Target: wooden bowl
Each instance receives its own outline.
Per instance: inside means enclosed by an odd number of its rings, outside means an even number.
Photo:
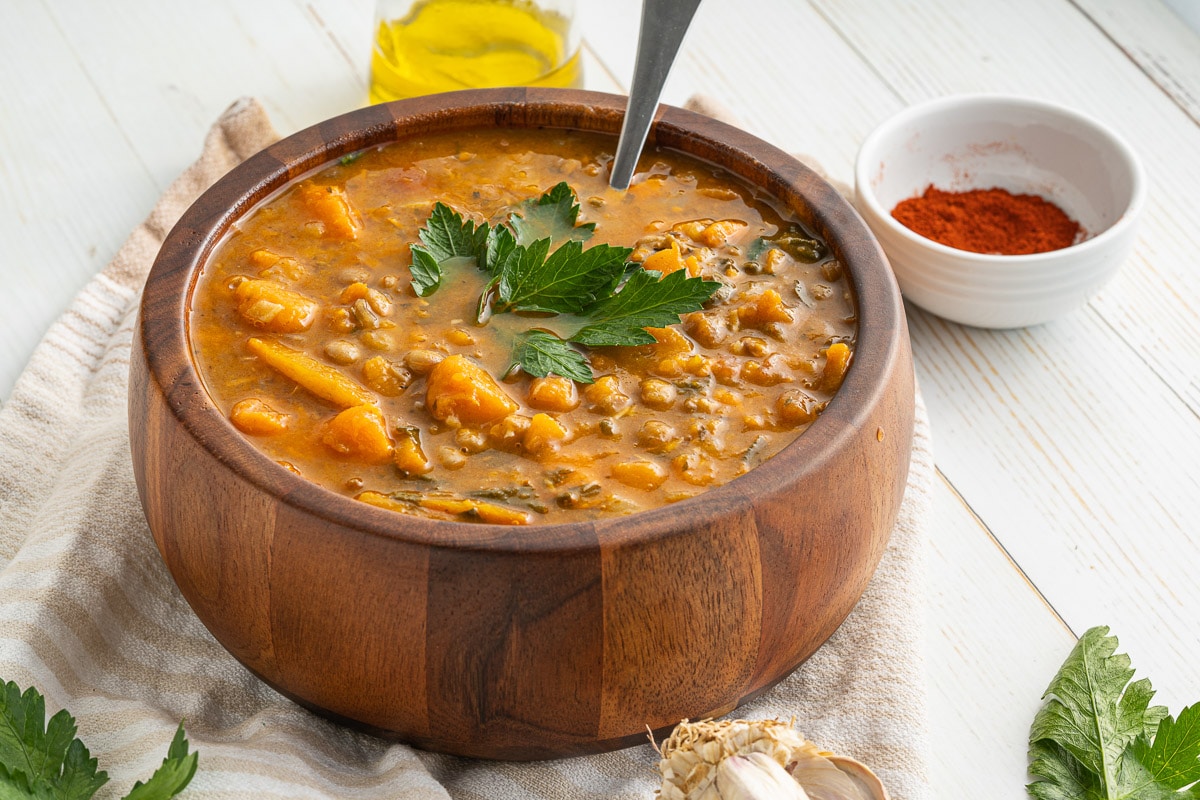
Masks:
[[[856,604],[885,548],[905,487],[913,427],[913,377],[906,323],[898,290],[878,243],[855,212],[827,183],[785,153],[735,128],[680,109],[663,107],[650,138],[721,166],[781,200],[825,238],[850,275],[858,303],[859,329],[854,361],[839,392],[816,422],[784,451],[743,477],[678,504],[625,517],[518,529],[411,518],[342,497],[290,473],[250,445],[215,408],[192,365],[187,332],[191,292],[214,243],[256,203],[300,174],[344,154],[411,134],[469,127],[562,128],[618,133],[625,98],[588,92],[541,89],[498,89],[434,96],[364,108],[298,132],[247,160],[199,198],[170,233],[148,278],[133,347],[129,407],[132,453],[140,496],[158,548],[185,598],[216,638],[245,666],[280,692],[318,713],[431,750],[485,758],[532,759],[602,751],[644,742],[646,730],[726,713],[785,677],[823,643]]]

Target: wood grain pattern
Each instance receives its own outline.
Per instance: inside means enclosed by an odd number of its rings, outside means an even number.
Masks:
[[[280,691],[323,713],[435,750],[491,758],[526,759],[596,751],[644,741],[644,729],[726,712],[793,670],[834,631],[859,598],[885,547],[903,492],[913,427],[911,358],[903,307],[878,246],[849,206],[833,189],[792,158],[736,129],[678,109],[664,109],[652,135],[657,141],[713,161],[777,197],[818,228],[850,274],[858,302],[859,330],[854,365],[829,408],[805,434],[762,468],[688,501],[625,518],[517,530],[410,518],[367,506],[321,489],[279,467],[243,440],[207,400],[189,360],[185,324],[188,292],[213,242],[255,201],[317,164],[405,133],[476,126],[564,127],[617,132],[624,100],[592,93],[507,89],[419,99],[357,111],[304,130],[245,162],[198,200],[167,239],[146,287],[136,341],[130,407],[135,470],[150,526],[169,569],[198,615],[235,656]]]

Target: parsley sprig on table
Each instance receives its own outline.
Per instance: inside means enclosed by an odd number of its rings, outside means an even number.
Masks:
[[[646,329],[677,323],[681,314],[698,310],[721,284],[689,276],[682,270],[664,276],[627,262],[631,249],[603,244],[583,246],[594,233],[595,223],[577,224],[580,209],[573,190],[563,181],[538,198],[524,202],[507,222],[491,226],[468,219],[444,204],[438,202],[418,235],[422,243],[412,245],[412,283],[419,297],[436,293],[446,272],[472,263],[491,277],[477,306],[476,321],[483,325],[493,314],[512,312],[569,315],[573,330],[564,336],[539,328],[531,317],[531,328],[517,337],[512,356],[513,364],[539,378],[553,373],[589,384],[594,378],[585,355],[574,346],[627,346],[653,343],[655,339]]]
[[[1130,682],[1134,673],[1128,655],[1116,653],[1117,638],[1108,636],[1108,627],[1095,627],[1084,633],[1043,696],[1049,699],[1034,719],[1030,735],[1030,773],[1039,779],[1028,786],[1028,793],[1039,800],[1180,800],[1200,798],[1200,703],[1184,708],[1174,719],[1165,707],[1149,705],[1154,693],[1148,678]]]
[[[46,722],[44,697],[32,687],[23,692],[14,682],[0,683],[0,800],[89,800],[108,780],[107,772],[97,770],[97,762],[76,735],[76,722],[66,710],[60,710]],[[137,782],[124,800],[167,800],[182,791],[192,779],[198,765],[198,753],[189,753],[182,723],[178,728],[162,764],[147,782]]]

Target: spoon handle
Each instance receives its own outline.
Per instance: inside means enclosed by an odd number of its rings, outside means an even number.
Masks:
[[[648,134],[665,82],[683,39],[701,0],[643,0],[642,14],[634,72],[629,98],[610,177],[610,186],[620,190],[627,189]]]

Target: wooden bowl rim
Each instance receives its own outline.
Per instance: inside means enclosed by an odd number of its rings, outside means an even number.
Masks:
[[[717,164],[804,218],[830,244],[853,284],[859,324],[854,359],[842,386],[816,421],[777,455],[742,476],[683,501],[625,516],[545,525],[509,526],[422,519],[380,509],[341,495],[288,471],[252,445],[215,407],[192,362],[188,330],[192,293],[204,262],[226,231],[255,205],[294,178],[346,154],[415,133],[470,128],[462,120],[490,121],[502,127],[575,129],[617,134],[624,113],[626,97],[589,91],[527,87],[461,91],[360,108],[285,137],[232,169],[190,206],[167,236],[148,277],[136,334],[141,337],[151,379],[161,387],[172,413],[201,446],[244,480],[295,508],[336,525],[417,545],[471,551],[568,553],[685,534],[696,526],[716,523],[730,515],[753,515],[753,504],[769,499],[795,504],[789,497],[853,438],[885,395],[888,375],[900,365],[907,331],[900,294],[883,251],[857,212],[829,183],[787,153],[735,127],[677,107],[661,105],[649,140]],[[577,117],[571,126],[547,121],[565,114]]]

